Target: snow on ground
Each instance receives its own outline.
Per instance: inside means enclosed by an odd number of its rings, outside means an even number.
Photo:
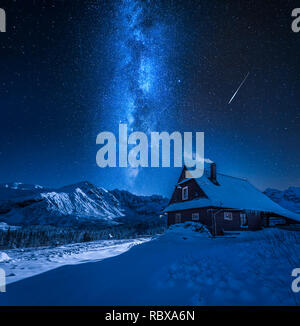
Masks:
[[[94,262],[118,255],[128,250],[133,246],[137,245],[150,240],[150,238],[137,238],[139,239],[113,240],[107,240],[84,243],[71,244],[58,247],[47,247],[27,249],[23,249],[5,250],[5,252],[0,252],[0,267],[5,270],[7,278],[7,284],[9,284],[26,278],[37,275],[64,265],[71,265],[89,262]]]
[[[230,234],[225,237],[213,238],[203,229],[195,233],[195,224],[175,225],[162,235],[132,248],[124,254],[97,262],[62,267],[9,285],[6,293],[0,294],[0,305],[293,305],[300,304],[300,294],[292,294],[291,289],[292,278],[291,271],[300,266],[299,250],[300,246],[300,233],[285,230],[271,229],[254,232],[248,231]]]
[[[6,253],[2,252],[0,252],[0,263],[3,263],[9,261],[11,259]]]

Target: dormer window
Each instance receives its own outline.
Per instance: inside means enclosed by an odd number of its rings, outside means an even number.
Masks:
[[[185,201],[183,200],[188,200],[188,186],[187,186],[183,188],[182,189],[182,200]]]

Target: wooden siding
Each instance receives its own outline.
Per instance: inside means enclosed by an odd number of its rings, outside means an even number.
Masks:
[[[175,215],[178,213],[182,214],[181,215],[181,223],[187,222],[188,221],[192,221],[192,214],[195,213],[199,213],[199,222],[200,222],[208,226],[212,225],[211,224],[211,218],[207,213],[207,209],[205,208],[199,208],[195,209],[191,209],[182,211],[170,212],[168,214],[168,218],[167,223],[168,221],[168,226],[175,224]]]
[[[262,224],[262,220],[259,212],[239,211],[231,211],[229,208],[227,211],[225,210],[216,214],[216,227],[218,235],[223,231],[246,230],[257,230],[261,228]],[[175,218],[176,214],[181,214],[181,223],[192,221],[192,213],[199,213],[199,222],[207,226],[210,231],[214,230],[213,229],[213,214],[214,212],[210,211],[211,207],[205,208],[199,208],[173,212],[169,212],[167,221],[168,225],[176,224]],[[247,227],[241,227],[241,219],[240,214],[246,214],[248,225]],[[224,217],[224,212],[228,212],[232,213],[232,220],[226,220]],[[211,208],[217,210],[220,208]]]

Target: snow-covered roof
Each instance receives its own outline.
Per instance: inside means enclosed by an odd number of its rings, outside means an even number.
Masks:
[[[300,221],[300,214],[296,214],[278,205],[248,182],[248,180],[217,173],[217,180],[219,185],[214,184],[209,178],[210,176],[210,170],[205,169],[203,177],[194,179],[206,195],[209,198],[200,198],[189,201],[174,203],[169,205],[164,211],[167,212],[203,207],[220,207],[236,209],[251,210],[273,213],[298,221]],[[180,182],[181,184],[191,179],[187,179]]]

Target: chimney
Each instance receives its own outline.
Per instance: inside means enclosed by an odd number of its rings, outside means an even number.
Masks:
[[[211,173],[210,178],[213,183],[218,184],[217,179],[216,163],[211,163]]]

